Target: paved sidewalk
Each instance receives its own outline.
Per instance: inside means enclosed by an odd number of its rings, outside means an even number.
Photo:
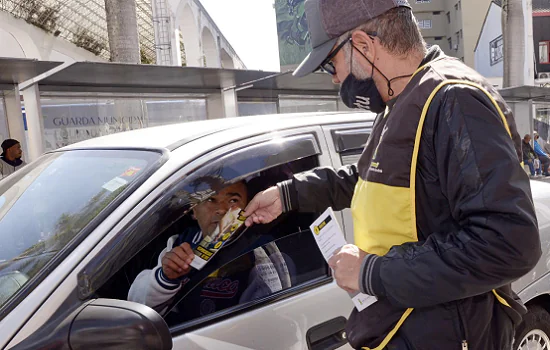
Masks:
[[[539,181],[546,182],[550,183],[550,176],[544,177],[546,176],[532,177],[530,175],[530,179],[533,180]]]

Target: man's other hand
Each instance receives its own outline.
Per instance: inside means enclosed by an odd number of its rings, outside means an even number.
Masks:
[[[282,205],[279,193],[279,190],[275,185],[257,194],[248,205],[245,210],[244,214],[247,218],[244,224],[248,227],[254,224],[268,224],[282,214]]]
[[[349,244],[344,246],[334,255],[330,258],[328,262],[334,273],[333,275],[339,287],[349,292],[359,291],[359,276],[363,260],[367,254],[356,246],[351,244]]]
[[[165,254],[161,261],[162,265],[163,272],[166,277],[170,279],[176,279],[189,273],[191,269],[190,265],[194,258],[194,254],[192,249],[189,243],[185,242],[180,245],[175,247],[170,251]]]

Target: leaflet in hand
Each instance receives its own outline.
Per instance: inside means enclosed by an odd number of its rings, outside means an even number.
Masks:
[[[229,240],[232,237],[242,228],[246,218],[242,214],[244,211],[237,207],[228,210],[212,234],[205,236],[198,246],[194,250],[195,257],[191,263],[192,267],[200,271],[212,258]]]
[[[329,207],[310,227],[316,242],[322,254],[327,262],[341,247],[347,244],[346,239],[331,207]],[[359,292],[349,293],[349,294],[358,311],[360,312],[378,300],[374,297]]]

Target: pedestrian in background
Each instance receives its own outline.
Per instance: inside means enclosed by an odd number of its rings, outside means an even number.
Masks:
[[[20,142],[14,139],[5,139],[1,145],[2,149],[2,153],[0,156],[0,179],[6,177],[11,174],[15,172],[27,164],[21,159],[23,154]]]
[[[539,167],[537,171],[537,175],[550,176],[548,172],[548,168],[550,165],[550,156],[544,151],[543,147],[544,143],[542,137],[541,139],[539,135],[535,130],[534,135],[535,140],[534,145],[534,150],[537,157],[539,161]]]

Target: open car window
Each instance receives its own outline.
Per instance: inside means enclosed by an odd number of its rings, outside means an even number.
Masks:
[[[139,295],[151,286],[146,284],[159,278],[162,256],[175,246],[186,242],[192,245],[200,241],[202,232],[196,208],[221,194],[219,190],[245,182],[250,200],[257,193],[296,174],[319,166],[317,140],[311,135],[289,137],[290,143],[286,143],[284,138],[247,147],[227,154],[190,174],[163,198],[159,202],[159,207],[152,206],[120,236],[109,248],[95,258],[98,265],[90,264],[80,273],[79,281],[88,280],[87,286],[93,286],[110,271],[110,277],[93,291],[95,297],[141,300],[161,313],[175,332],[238,312],[258,303],[266,303],[317,283],[325,283],[330,279],[327,266],[308,228],[316,217],[317,213],[287,213],[268,225],[254,225],[220,251],[200,270],[193,270],[178,283],[171,283],[169,287],[179,289],[167,298],[149,304],[146,297],[129,293],[133,284],[141,280],[135,289]],[[135,250],[135,254],[127,261],[121,262],[121,254],[111,254],[119,242],[124,245],[124,252]],[[142,233],[148,235],[139,240]]]
[[[251,307],[265,304],[282,297],[327,281],[329,276],[328,267],[314,240],[312,233],[308,230],[285,234],[280,231],[282,223],[289,230],[288,224],[299,218],[295,217],[284,217],[279,223],[270,228],[280,232],[282,237],[267,243],[261,244],[265,239],[263,230],[248,232],[235,244],[221,250],[215,264],[195,273],[174,298],[169,303],[170,311],[163,314],[173,332],[182,331],[207,322],[234,315]]]
[[[318,156],[320,150],[315,133],[305,133],[300,135],[275,138],[271,140],[250,143],[242,148],[227,147],[229,151],[213,158],[204,155],[203,165],[189,170],[187,174],[185,169],[173,175],[167,182],[169,186],[157,200],[143,210],[138,219],[131,222],[109,241],[79,273],[77,291],[78,297],[83,300],[95,295],[100,288],[109,290],[108,296],[126,300],[128,290],[136,271],[116,278],[112,277],[126,267],[129,261],[151,249],[146,255],[149,262],[155,262],[154,255],[158,253],[160,247],[166,248],[167,239],[175,233],[169,231],[180,223],[183,224],[194,206],[212,196],[220,187],[241,181],[246,179],[252,192],[262,190],[279,181],[289,178],[294,173],[310,169],[318,165]],[[123,283],[127,286],[106,286],[112,283]]]

